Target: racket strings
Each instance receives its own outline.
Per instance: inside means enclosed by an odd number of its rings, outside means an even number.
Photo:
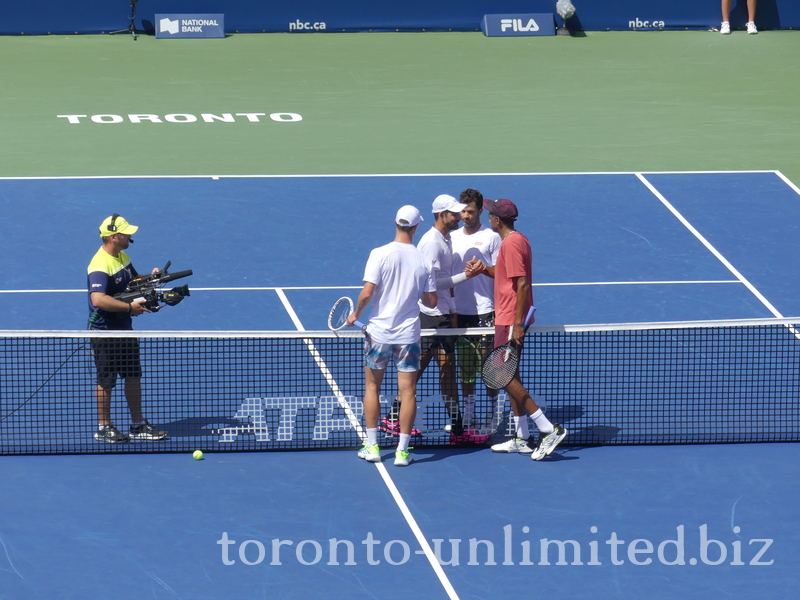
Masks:
[[[482,369],[482,375],[485,385],[491,389],[501,389],[508,385],[514,377],[517,371],[519,359],[518,353],[508,348],[501,347],[493,351],[489,356],[485,362]]]
[[[353,301],[346,297],[342,297],[336,302],[329,313],[328,321],[328,325],[331,330],[337,331],[345,327],[348,317],[353,311]]]
[[[344,326],[350,313],[349,308],[345,303],[341,303],[336,309],[331,316],[331,325],[335,328],[340,328]]]

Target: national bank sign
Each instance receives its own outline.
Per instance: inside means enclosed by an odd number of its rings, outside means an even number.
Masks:
[[[155,20],[156,38],[224,38],[224,14],[155,14]]]

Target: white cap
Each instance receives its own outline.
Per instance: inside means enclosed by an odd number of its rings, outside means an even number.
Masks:
[[[424,220],[419,211],[415,206],[407,205],[400,208],[396,214],[395,223],[404,227],[409,227],[417,225]]]
[[[445,194],[441,195],[437,196],[433,202],[432,211],[434,214],[444,212],[450,212],[459,213],[468,206],[459,202],[452,196]]]

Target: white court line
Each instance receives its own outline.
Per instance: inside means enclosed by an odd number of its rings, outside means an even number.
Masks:
[[[382,463],[374,463],[377,469],[420,546],[423,553],[429,561],[446,593],[451,600],[459,600],[459,598],[412,514],[386,468]],[[304,340],[312,355],[349,419],[360,438],[364,440],[366,436],[364,431],[346,400],[339,387],[313,343],[310,339]],[[299,331],[306,331],[282,289],[276,289],[277,293],[283,304]]]
[[[706,170],[704,171],[644,171],[640,172],[628,171],[567,172],[503,172],[481,173],[395,173],[373,174],[287,174],[233,175],[209,175],[205,174],[191,175],[154,175],[78,176],[43,176],[21,177],[0,177],[0,181],[7,180],[49,180],[116,179],[207,179],[218,180],[224,178],[234,179],[239,178],[272,178],[276,179],[297,178],[322,178],[419,177],[481,177],[524,176],[547,176],[614,175],[665,174],[748,174],[773,173],[782,177],[779,171],[773,170]]]
[[[310,339],[303,339],[311,355],[337,399],[340,406],[344,411],[351,425],[362,440],[366,436],[359,421],[338,385],[312,340]],[[298,331],[306,331],[299,318],[282,289],[277,289],[276,292]]]
[[[784,175],[779,171],[775,171],[776,175],[781,179],[792,189],[799,195],[800,195],[800,188],[799,188]]]
[[[740,284],[741,280],[668,280],[664,281],[610,281],[588,282],[542,283],[534,283],[533,287],[602,286],[607,285],[668,285],[685,284],[689,285],[700,284]],[[325,290],[361,290],[362,286],[272,286],[268,287],[232,287],[192,288],[192,291],[276,291],[280,296],[282,290],[298,290],[302,291]],[[29,293],[86,293],[86,289],[47,289],[41,290],[30,289],[26,290],[0,290],[0,294]],[[286,299],[284,304],[288,303],[288,299]]]
[[[759,292],[757,288],[748,281],[716,248],[657,190],[641,173],[635,174],[639,179],[662,203],[715,257],[734,275],[734,277],[749,289],[776,318],[783,318],[782,314]]]
[[[430,563],[446,592],[448,596],[451,600],[459,600],[459,597],[441,566],[429,544],[395,484],[383,463],[374,463],[383,480],[396,502],[421,547],[423,552]],[[415,553],[419,554],[421,552],[417,551]]]
[[[616,285],[664,285],[687,284],[740,284],[739,280],[676,280],[672,281],[611,281],[589,282],[555,283],[532,283],[533,287],[554,287],[577,286],[593,286]]]

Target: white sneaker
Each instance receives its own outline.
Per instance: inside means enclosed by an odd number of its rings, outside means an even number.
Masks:
[[[395,457],[394,466],[409,466],[414,460],[412,455],[408,451],[404,451],[396,450]]]
[[[754,22],[751,21],[746,24],[747,33],[750,34],[757,34],[758,32],[757,28]]]
[[[364,442],[363,446],[357,453],[358,457],[372,463],[381,462],[380,450],[378,445],[368,446],[366,442]]]
[[[527,440],[515,437],[510,439],[505,442],[493,445],[490,449],[494,452],[503,453],[514,453],[529,454],[533,452],[533,448],[529,444],[530,438]]]
[[[553,451],[567,435],[567,430],[560,425],[556,424],[554,426],[554,431],[549,434],[545,435],[540,434],[540,439],[538,444],[532,454],[532,459],[537,461],[541,460],[552,453]]]
[[[731,32],[730,25],[731,24],[727,21],[721,23],[720,29],[720,33],[724,35],[729,35]]]

